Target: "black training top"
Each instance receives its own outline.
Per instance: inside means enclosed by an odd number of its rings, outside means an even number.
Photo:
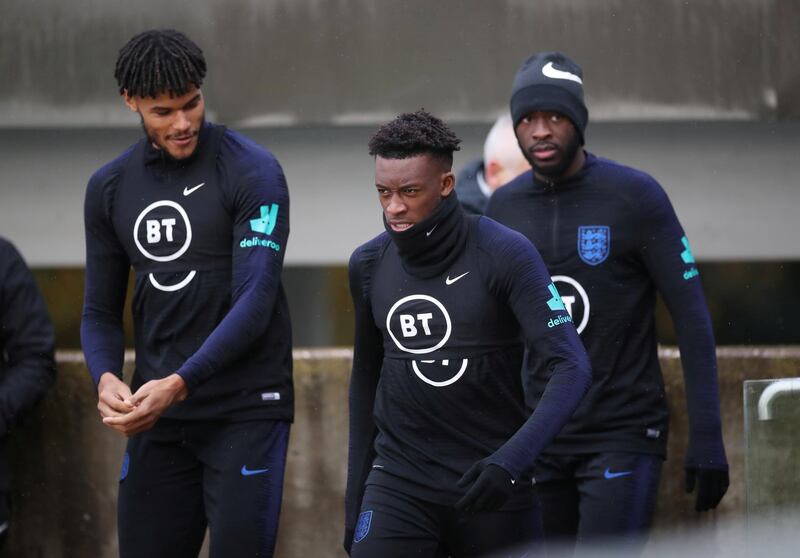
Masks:
[[[525,478],[540,451],[568,419],[588,387],[591,373],[586,355],[568,315],[535,248],[520,235],[484,217],[464,217],[454,192],[438,206],[433,216],[402,233],[384,233],[358,248],[350,259],[350,285],[355,307],[356,332],[350,394],[350,450],[346,507],[346,526],[354,528],[365,482],[386,485],[428,501],[452,506],[463,493],[455,484],[474,462],[499,465],[515,479]],[[552,372],[548,390],[529,419],[526,412],[520,372],[524,339]]]
[[[54,328],[33,276],[19,253],[11,243],[0,237],[0,491],[8,491],[11,487],[12,474],[8,456],[6,438],[9,432],[45,393],[55,378],[54,347]]]
[[[282,169],[271,154],[247,138],[223,127],[207,124],[202,129],[197,150],[190,159],[175,163],[144,139],[94,174],[88,185],[85,203],[87,266],[81,338],[89,369],[96,383],[106,370],[121,376],[123,357],[122,313],[130,266],[135,272],[133,303],[136,361],[133,389],[150,380],[162,378],[176,372],[186,380],[190,397],[167,410],[164,417],[191,419],[293,419],[293,398],[290,320],[280,275],[289,229],[289,197]]]
[[[11,243],[0,237],[0,438],[4,438],[17,420],[42,397],[55,376],[54,351],[54,329],[45,305],[33,276],[19,253]],[[6,475],[0,474],[0,489],[6,488]]]
[[[721,432],[714,336],[698,273],[687,239],[664,190],[654,179],[642,172],[587,154],[586,164],[578,174],[555,184],[539,182],[530,170],[493,194],[486,214],[523,233],[538,248],[571,315],[592,361],[594,384],[570,422],[546,451],[554,453],[591,453],[601,451],[624,451],[665,454],[668,422],[667,404],[658,359],[654,315],[656,289],[662,294],[676,326],[684,370],[690,419],[690,445],[686,464],[697,467],[727,468]],[[546,386],[547,374],[539,374],[531,392],[530,405],[536,405]],[[530,365],[537,367],[538,356],[532,352]]]

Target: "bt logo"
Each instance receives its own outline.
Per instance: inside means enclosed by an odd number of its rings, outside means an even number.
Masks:
[[[450,316],[443,304],[431,296],[420,294],[407,296],[397,301],[388,312],[386,322],[387,331],[397,347],[403,352],[415,354],[425,354],[434,352],[444,346],[452,334],[452,325]],[[413,360],[410,364],[415,375],[426,384],[439,388],[448,386],[458,381],[466,372],[468,365],[468,359],[440,360]]]
[[[187,251],[191,244],[192,238],[192,229],[190,221],[186,212],[180,204],[170,200],[162,200],[153,203],[148,206],[140,213],[135,222],[133,232],[133,239],[139,251],[148,259],[158,262],[170,262],[178,259]],[[179,282],[165,285],[159,282],[153,273],[149,273],[149,280],[153,287],[164,292],[172,292],[180,290],[191,282],[196,274],[196,270],[190,270],[186,276]]]
[[[397,301],[388,312],[386,320],[386,328],[395,344],[401,351],[414,354],[424,354],[433,352],[445,345],[452,332],[452,324],[449,314],[443,304],[431,296],[420,294],[407,296]]]
[[[166,218],[164,219],[148,219],[146,222],[146,231],[147,241],[150,245],[161,241],[161,228],[164,227],[166,231],[166,237],[168,242],[174,242],[173,229],[176,223],[176,219],[172,218]]]
[[[133,233],[135,243],[140,252],[149,259],[159,262],[167,262],[176,260],[188,250],[192,239],[192,228],[187,214],[181,205],[169,200],[163,200],[152,203],[140,213],[135,222]],[[180,246],[175,246],[175,242],[180,242],[182,236],[183,242]],[[143,245],[142,240],[147,244],[147,248]],[[143,231],[141,226],[144,221],[144,227]]]
[[[412,368],[415,374],[419,379],[428,384],[435,387],[445,387],[455,383],[461,378],[467,369],[469,360],[465,358],[461,360],[460,364],[451,367],[451,361],[448,359],[440,361],[430,360],[412,361]]]
[[[415,319],[413,315],[407,314],[400,314],[399,318],[401,330],[403,337],[414,337],[418,334],[418,330],[415,324]],[[431,331],[429,325],[430,320],[433,318],[433,314],[429,312],[416,315],[416,319],[420,322],[426,336],[431,336]]]

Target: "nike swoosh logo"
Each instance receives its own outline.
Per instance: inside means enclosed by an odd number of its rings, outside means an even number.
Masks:
[[[578,76],[572,73],[556,69],[552,62],[548,62],[542,69],[543,75],[549,78],[553,79],[568,80],[573,81],[577,83],[582,84],[582,79]]]
[[[608,467],[604,473],[604,479],[612,479],[625,476],[631,475],[633,471],[612,472]]]
[[[446,280],[446,284],[447,286],[451,285],[465,276],[470,273],[469,271],[451,279],[448,274]]]
[[[205,185],[205,183],[201,183],[191,188],[185,187],[183,191],[183,196],[188,196],[198,189]]]
[[[250,476],[259,474],[264,473],[269,471],[269,468],[261,469],[254,469],[252,470],[248,469],[246,465],[243,465],[241,469],[241,474],[244,476]]]
[[[438,222],[431,230],[426,233],[426,236],[430,236],[438,226]]]

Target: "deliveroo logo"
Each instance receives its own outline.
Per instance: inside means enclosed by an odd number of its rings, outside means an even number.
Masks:
[[[684,247],[684,249],[681,255],[682,261],[686,264],[695,264],[695,259],[689,246],[688,238],[684,235],[681,240]],[[692,265],[690,269],[684,272],[683,275],[684,280],[689,280],[699,275],[697,268]]]
[[[552,298],[547,301],[548,306],[552,311],[563,310],[567,310],[554,284],[551,282],[548,288],[552,296]]]
[[[253,232],[267,235],[271,235],[276,225],[279,208],[278,204],[271,204],[271,206],[260,206],[260,217],[255,219],[250,219],[250,227]],[[281,246],[272,240],[254,235],[250,238],[243,238],[239,244],[240,248],[266,247],[278,252],[281,250]]]
[[[255,219],[251,219],[250,222],[251,229],[255,232],[264,234],[271,235],[276,225],[279,206],[276,204],[271,204],[271,206],[260,206],[260,217]]]
[[[548,288],[552,296],[547,302],[547,304],[551,311],[567,311],[564,303],[554,284],[551,282]],[[566,316],[559,316],[555,318],[551,318],[547,323],[547,327],[551,328],[574,321],[568,312]]]
[[[689,246],[688,238],[684,235],[681,240],[685,248],[681,255],[683,262],[687,264],[691,264],[695,263],[695,259]]]

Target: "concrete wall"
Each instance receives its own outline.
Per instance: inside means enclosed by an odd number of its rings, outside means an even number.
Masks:
[[[800,221],[795,216],[800,203],[794,162],[800,146],[800,122],[665,122],[657,123],[591,123],[587,130],[587,150],[651,173],[666,189],[691,241],[694,254],[699,260],[800,260]],[[14,241],[32,266],[84,266],[83,205],[86,182],[92,173],[141,137],[141,130],[0,130],[0,234]],[[375,126],[321,127],[247,129],[246,134],[274,152],[285,170],[291,195],[291,232],[286,255],[287,265],[346,265],[351,251],[383,230],[374,183],[374,165],[365,148]],[[464,141],[463,150],[456,153],[455,170],[481,154],[488,125],[455,125],[455,131]]]
[[[14,523],[8,550],[10,556],[61,558],[104,558],[116,555],[115,502],[118,474],[125,441],[100,424],[95,407],[97,399],[79,356],[73,353],[61,354],[58,382],[32,418],[12,434],[11,447],[16,473]],[[295,351],[296,421],[292,429],[277,556],[285,557],[340,556],[347,443],[347,388],[351,355],[350,350]],[[693,497],[684,493],[683,463],[687,434],[683,385],[676,349],[662,349],[661,358],[672,414],[669,453],[661,484],[654,537],[656,541],[662,533],[683,537],[701,528],[707,529],[705,540],[713,547],[717,539],[730,535],[721,527],[728,520],[742,519],[745,511],[742,381],[755,379],[800,376],[800,348],[723,348],[718,351],[725,441],[731,468],[731,488],[717,512],[699,515],[693,509]]]
[[[205,49],[210,69],[205,92],[219,119],[228,123],[275,124],[333,124],[374,122],[422,105],[449,120],[488,121],[506,104],[511,80],[522,60],[533,51],[558,49],[567,51],[585,66],[588,99],[595,119],[725,118],[770,119],[800,116],[800,56],[794,39],[800,34],[800,5],[793,0],[662,0],[653,3],[636,0],[497,0],[489,3],[479,0],[377,0],[225,0],[163,1],[73,0],[4,0],[0,31],[0,124],[21,126],[137,124],[137,118],[117,108],[113,68],[118,50],[133,34],[150,27],[178,26]]]
[[[139,118],[121,105],[112,73],[118,50],[134,33],[150,27],[177,26],[204,47],[210,68],[205,88],[209,119],[242,129],[275,152],[286,171],[292,196],[292,234],[286,257],[287,264],[344,265],[355,247],[381,230],[378,206],[372,192],[372,165],[364,147],[375,126],[400,112],[425,107],[451,123],[484,123],[457,129],[465,141],[456,161],[457,170],[481,152],[487,126],[507,106],[511,81],[523,58],[537,50],[563,49],[583,64],[591,124],[587,132],[588,149],[655,174],[673,198],[699,259],[800,259],[798,221],[792,217],[800,192],[795,187],[793,159],[800,143],[800,109],[800,2],[793,0],[612,0],[470,1],[384,0],[236,0],[216,1],[3,0],[0,25],[0,233],[14,240],[33,266],[83,266],[82,200],[89,175],[140,136]],[[651,124],[663,120],[681,120],[673,126]]]

